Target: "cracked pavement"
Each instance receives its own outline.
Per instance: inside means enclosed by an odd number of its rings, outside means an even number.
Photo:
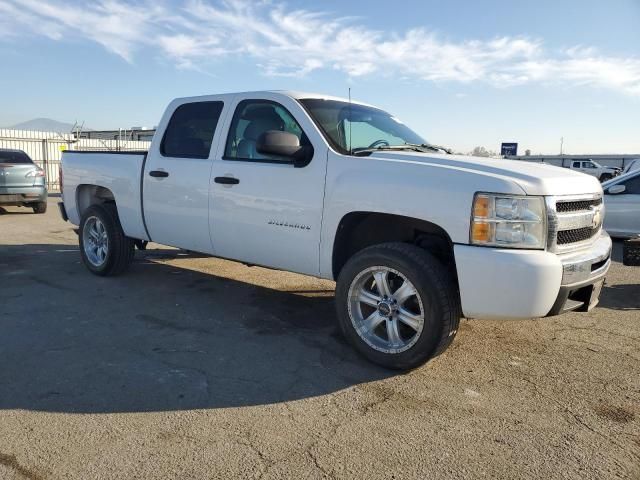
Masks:
[[[599,309],[532,321],[462,321],[459,334],[448,351],[425,366],[406,374],[386,371],[364,362],[344,343],[335,326],[332,282],[215,259],[152,244],[147,252],[137,252],[135,265],[121,278],[93,277],[81,263],[72,226],[59,220],[53,197],[46,216],[16,207],[0,209],[0,464],[1,479],[174,478],[364,478],[368,479],[511,478],[640,479],[640,268],[621,266],[621,245],[616,242],[614,260]]]

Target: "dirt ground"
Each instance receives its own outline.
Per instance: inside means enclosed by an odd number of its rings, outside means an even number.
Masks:
[[[407,375],[385,371],[359,358],[336,332],[332,282],[194,255],[156,245],[136,254],[136,262],[123,277],[101,278],[91,275],[81,263],[75,233],[59,218],[53,197],[46,215],[35,215],[25,208],[0,208],[0,479],[182,478],[357,478],[376,479],[501,478],[640,479],[640,267],[622,267],[619,242],[599,309],[532,321],[464,321],[453,345],[445,354]]]

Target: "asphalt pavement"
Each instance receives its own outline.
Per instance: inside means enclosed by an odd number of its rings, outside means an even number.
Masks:
[[[60,220],[53,197],[45,216],[14,206],[0,210],[0,479],[261,478],[361,478],[366,479],[513,478],[640,479],[640,268],[621,265],[621,244],[616,242],[613,263],[598,309],[529,321],[462,321],[457,338],[446,353],[407,375],[381,369],[359,358],[338,333],[333,307],[333,282],[216,259],[153,244],[137,255],[131,269],[121,277],[101,278],[90,274],[81,262],[73,226]]]

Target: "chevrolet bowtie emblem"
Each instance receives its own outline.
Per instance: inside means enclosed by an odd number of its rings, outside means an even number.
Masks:
[[[593,211],[592,222],[592,226],[591,224],[592,229],[595,229],[599,227],[601,223],[602,219],[601,208],[596,206],[592,206],[591,209]]]

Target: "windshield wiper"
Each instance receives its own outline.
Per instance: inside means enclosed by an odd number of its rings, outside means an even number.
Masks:
[[[426,143],[420,144],[405,143],[401,145],[383,145],[371,148],[357,148],[352,150],[353,155],[366,154],[377,151],[393,151],[410,150],[418,152],[424,152],[425,150],[436,151],[443,151],[448,154],[452,153],[450,149],[444,147]]]
[[[406,143],[405,145],[411,146],[414,147],[418,147],[434,151],[442,151],[448,154],[452,154],[452,151],[450,149],[443,146],[435,145],[427,143],[419,144],[412,144]]]

